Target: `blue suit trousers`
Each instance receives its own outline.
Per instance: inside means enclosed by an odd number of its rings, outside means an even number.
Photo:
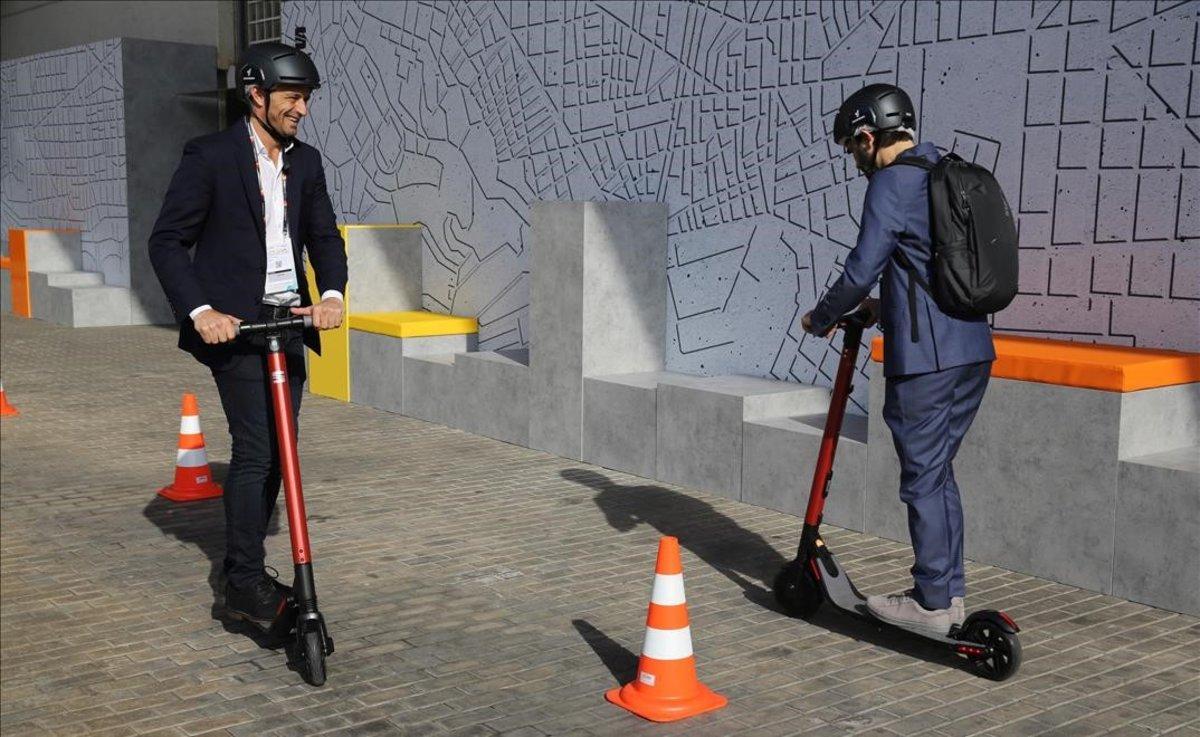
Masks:
[[[887,377],[883,417],[893,435],[893,440],[901,465],[900,496],[908,508],[908,524],[915,557],[912,569],[916,599],[928,609],[946,609],[952,596],[965,596],[965,578],[963,564],[963,516],[959,490],[955,480],[952,463],[982,401],[990,375],[991,361],[985,361],[927,373]]]

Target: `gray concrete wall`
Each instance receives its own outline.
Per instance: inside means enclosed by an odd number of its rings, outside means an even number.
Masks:
[[[213,131],[217,128],[218,114],[215,98],[186,95],[211,88],[215,80],[215,50],[212,46],[131,39],[123,39],[124,115],[127,144],[126,175],[129,248],[128,265],[133,324],[172,323],[174,319],[168,302],[149,261],[147,245],[165,193],[187,140]]]
[[[216,0],[88,0],[33,0],[24,2],[5,0],[0,6],[0,57],[7,60],[117,37],[139,38],[193,44],[216,45],[222,4],[233,6]]]
[[[1200,348],[1200,151],[1196,144],[1200,75],[1195,73],[1195,3],[952,1],[817,4],[636,2],[508,2],[284,3],[284,29],[309,26],[315,57],[329,81],[318,95],[303,134],[324,151],[334,205],[347,221],[426,223],[426,307],[480,316],[482,349],[529,343],[531,204],[536,201],[660,201],[668,206],[667,278],[670,284],[666,369],[685,373],[753,375],[829,385],[836,348],[801,334],[798,319],[836,277],[856,237],[865,181],[827,136],[842,97],[871,81],[895,81],[910,92],[919,110],[919,137],[995,170],[1019,222],[1022,246],[1021,295],[995,322],[1001,330],[1083,340],[1195,350]],[[858,377],[854,411],[865,410],[866,377]]]

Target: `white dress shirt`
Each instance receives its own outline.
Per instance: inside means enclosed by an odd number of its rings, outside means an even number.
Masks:
[[[264,199],[265,235],[268,246],[276,245],[286,241],[290,244],[290,234],[285,233],[285,217],[284,190],[286,177],[283,172],[284,158],[282,154],[290,150],[294,143],[289,141],[276,161],[270,155],[269,151],[247,118],[246,123],[254,145],[260,189]],[[293,293],[271,295],[273,303],[286,304],[293,302],[298,303],[299,294]],[[344,296],[340,291],[330,289],[321,294],[322,300],[333,297],[344,301]],[[193,320],[204,311],[213,308],[208,303],[192,310],[189,315]],[[302,278],[302,264],[296,264],[297,278]]]

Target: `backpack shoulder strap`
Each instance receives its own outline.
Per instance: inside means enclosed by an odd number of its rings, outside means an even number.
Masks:
[[[933,170],[936,165],[924,158],[919,156],[915,156],[909,157],[905,156],[901,156],[892,161],[892,165],[900,164],[914,166],[929,171]]]

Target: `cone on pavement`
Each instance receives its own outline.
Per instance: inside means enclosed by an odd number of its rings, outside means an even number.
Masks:
[[[0,416],[4,417],[17,416],[20,414],[19,410],[9,403],[4,389],[2,380],[0,380]]]
[[[723,707],[728,702],[725,697],[713,692],[698,680],[693,651],[683,581],[678,538],[667,536],[660,540],[655,576],[647,620],[647,628],[635,680],[604,695],[607,700],[644,718],[658,722],[675,721]]]
[[[178,502],[194,501],[222,496],[222,488],[212,480],[211,470],[207,460],[204,439],[200,426],[198,403],[194,395],[189,393],[183,395],[180,430],[174,483],[161,489],[158,493],[168,499]]]

